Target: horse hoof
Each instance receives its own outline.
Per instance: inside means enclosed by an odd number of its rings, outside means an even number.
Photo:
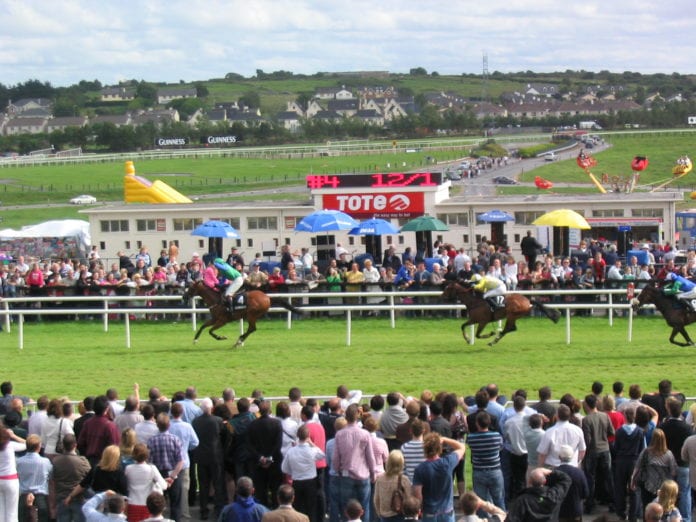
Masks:
[[[221,340],[226,340],[229,339],[225,336],[222,336],[218,339]]]
[[[194,338],[193,343],[195,346],[198,342],[198,340],[196,339],[195,340]]]

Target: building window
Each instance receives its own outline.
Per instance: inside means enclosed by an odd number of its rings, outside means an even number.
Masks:
[[[514,213],[515,220],[515,224],[520,225],[530,225],[538,218],[542,215],[546,213],[545,211],[521,211]]]
[[[227,223],[237,230],[241,229],[240,228],[240,218],[238,217],[214,217],[210,219],[221,221]]]
[[[277,230],[278,228],[277,217],[269,216],[262,216],[258,217],[247,217],[247,230]]]
[[[139,232],[166,232],[166,221],[163,219],[136,219],[136,230]]]
[[[204,222],[201,218],[173,218],[173,231],[190,231]]]
[[[663,218],[664,214],[663,213],[663,209],[657,208],[635,208],[631,210],[631,215],[634,217],[660,218]]]
[[[101,232],[129,232],[129,224],[128,220],[100,220],[100,226]]]
[[[437,218],[449,225],[458,226],[469,226],[469,218],[468,213],[453,213],[451,214],[437,214]]]
[[[593,217],[624,217],[624,213],[623,209],[595,209],[591,211]]]

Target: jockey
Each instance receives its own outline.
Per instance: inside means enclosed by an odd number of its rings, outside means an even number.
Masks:
[[[244,307],[244,304],[233,297],[242,286],[244,281],[241,273],[232,267],[220,258],[216,258],[213,263],[222,277],[230,282],[227,286],[224,293],[225,298],[228,302],[231,310],[239,309]]]
[[[696,310],[695,302],[696,298],[696,283],[684,277],[671,272],[666,274],[665,279],[666,284],[662,292],[666,295],[672,295],[683,301],[686,306],[692,310]]]
[[[473,289],[478,292],[483,293],[482,297],[488,302],[492,312],[494,312],[500,308],[504,308],[504,297],[506,293],[506,285],[501,279],[491,276],[482,276],[479,274],[474,274],[471,279],[470,282],[474,284]]]

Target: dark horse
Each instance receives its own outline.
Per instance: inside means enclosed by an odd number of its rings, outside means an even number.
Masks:
[[[194,343],[196,343],[203,330],[210,327],[209,334],[217,340],[226,340],[228,337],[216,335],[215,331],[229,322],[237,320],[246,320],[249,325],[247,330],[237,340],[234,347],[242,346],[246,338],[256,330],[256,322],[268,311],[272,304],[282,307],[289,311],[300,312],[298,308],[281,299],[270,297],[260,290],[249,290],[246,294],[246,307],[238,311],[230,312],[226,303],[223,299],[221,293],[205,285],[202,280],[198,280],[187,289],[184,295],[185,301],[195,296],[200,297],[209,308],[211,318],[201,325],[194,337]]]
[[[467,309],[468,320],[460,326],[466,342],[470,341],[466,332],[466,326],[477,325],[475,338],[489,338],[497,333],[493,332],[482,335],[486,325],[491,322],[506,319],[503,329],[498,331],[496,337],[489,343],[489,347],[497,343],[508,333],[517,330],[516,323],[517,319],[527,316],[533,308],[538,308],[541,312],[555,323],[559,320],[560,314],[557,310],[548,308],[533,298],[529,299],[521,294],[512,293],[505,296],[505,306],[492,312],[487,302],[466,283],[452,282],[445,287],[442,296],[445,301],[458,301],[466,305]]]
[[[670,343],[680,346],[693,346],[694,344],[685,328],[686,325],[696,322],[696,313],[687,309],[679,300],[672,296],[664,295],[662,289],[651,284],[642,289],[637,298],[633,299],[632,304],[634,311],[646,304],[654,304],[663,316],[668,325],[672,327],[672,331],[669,339]],[[679,342],[675,340],[676,334],[681,334],[686,341],[685,343]]]

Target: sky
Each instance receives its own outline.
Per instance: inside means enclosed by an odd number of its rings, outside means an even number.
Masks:
[[[403,74],[418,66],[442,74],[482,73],[484,52],[490,73],[523,71],[546,72],[570,70],[696,74],[696,38],[692,38],[696,19],[696,4],[691,0],[670,0],[663,2],[640,0],[396,0],[339,2],[327,0],[118,0],[0,0],[0,83],[10,86],[33,78],[65,87],[83,80],[99,80],[106,86],[127,79],[174,83],[221,78],[230,72],[252,77],[258,68],[266,72],[282,70],[305,74],[341,71],[386,71]]]

